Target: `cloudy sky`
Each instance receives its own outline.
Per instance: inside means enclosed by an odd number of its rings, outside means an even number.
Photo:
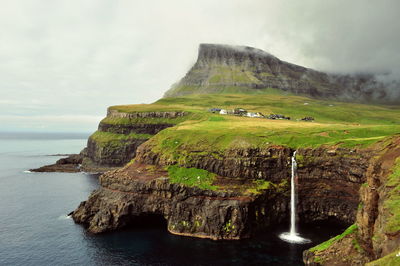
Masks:
[[[48,131],[94,131],[108,106],[119,104],[150,103],[160,98],[170,85],[180,79],[195,61],[199,43],[221,43],[252,46],[265,50],[286,61],[320,70],[335,72],[390,72],[394,75],[400,74],[400,24],[399,20],[400,0],[347,1],[290,0],[218,0],[151,0],[147,1],[129,0],[0,0],[0,131],[19,131],[23,130]]]

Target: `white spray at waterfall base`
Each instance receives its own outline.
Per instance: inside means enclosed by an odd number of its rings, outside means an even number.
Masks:
[[[305,243],[310,243],[311,241],[309,239],[303,238],[297,233],[296,228],[296,193],[295,180],[297,172],[297,164],[295,156],[297,151],[295,151],[292,156],[291,159],[291,189],[290,210],[290,231],[288,232],[282,233],[279,237],[283,240],[292,243],[296,243],[300,244]]]

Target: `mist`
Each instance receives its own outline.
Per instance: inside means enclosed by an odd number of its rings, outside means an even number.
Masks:
[[[61,130],[76,129],[92,131],[110,105],[154,102],[189,70],[196,60],[198,45],[202,43],[221,43],[250,46],[261,49],[283,60],[314,69],[336,73],[379,73],[381,81],[390,82],[400,78],[400,24],[397,19],[400,2],[395,0],[371,1],[319,1],[315,0],[295,1],[267,1],[263,0],[243,1],[234,0],[206,1],[138,1],[90,0],[86,1],[68,0],[38,0],[10,1],[2,0],[0,14],[0,92],[0,121],[3,130]],[[393,96],[399,93],[395,85],[392,90]]]

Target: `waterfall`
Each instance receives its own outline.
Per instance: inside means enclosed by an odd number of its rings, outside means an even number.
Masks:
[[[307,243],[311,242],[309,239],[303,238],[297,233],[296,228],[296,186],[295,181],[297,173],[297,168],[296,155],[297,151],[295,151],[292,156],[291,159],[291,187],[290,208],[290,231],[288,232],[282,233],[279,237],[283,240],[292,243]]]
[[[296,150],[291,158],[291,190],[290,209],[291,214],[290,217],[290,235],[294,236],[297,235],[296,230],[296,199],[295,194],[296,196],[295,185],[295,180],[296,176],[297,164],[295,157],[297,151]]]

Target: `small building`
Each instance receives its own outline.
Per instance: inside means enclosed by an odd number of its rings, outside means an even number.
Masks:
[[[212,108],[208,110],[210,111],[208,112],[217,113],[221,111],[221,108]]]
[[[290,117],[287,117],[283,115],[279,114],[271,114],[266,118],[275,120],[278,119],[283,119],[290,120]]]
[[[233,110],[235,115],[247,115],[247,111],[245,109],[241,108],[236,108]]]
[[[257,117],[266,117],[260,112],[255,113],[257,114]]]
[[[304,121],[314,121],[314,118],[312,117],[305,117],[300,120]]]
[[[258,111],[257,113],[251,112],[247,112],[246,116],[254,118],[259,118],[264,116],[260,113]]]

